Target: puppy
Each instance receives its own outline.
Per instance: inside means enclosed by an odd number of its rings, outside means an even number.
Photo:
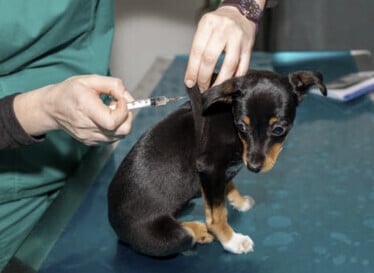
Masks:
[[[250,237],[235,232],[228,223],[225,199],[235,208],[241,211],[246,211],[251,208],[254,202],[250,197],[241,195],[235,187],[233,179],[243,165],[251,171],[256,173],[268,171],[273,167],[294,121],[296,109],[311,85],[317,85],[323,94],[327,93],[320,73],[304,71],[292,73],[286,76],[266,71],[251,71],[245,76],[233,78],[200,94],[198,88],[188,89],[191,101],[183,105],[149,130],[142,136],[122,162],[109,187],[108,196],[109,221],[120,240],[143,254],[154,256],[169,256],[191,248],[196,243],[209,243],[215,238],[220,242],[225,250],[237,254],[251,252],[254,245]],[[206,222],[177,222],[176,217],[190,200],[200,196],[204,198]]]

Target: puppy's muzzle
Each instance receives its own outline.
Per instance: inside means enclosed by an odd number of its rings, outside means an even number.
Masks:
[[[265,158],[265,156],[255,153],[257,154],[249,154],[247,164],[247,168],[251,171],[257,173],[258,173],[262,170]]]

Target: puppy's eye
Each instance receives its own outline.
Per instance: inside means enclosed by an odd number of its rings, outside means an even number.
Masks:
[[[285,128],[281,126],[277,126],[277,125],[273,127],[272,130],[272,135],[275,136],[280,136],[284,134],[286,130],[285,129]]]
[[[237,122],[237,127],[239,131],[243,132],[247,132],[247,125],[243,122],[239,122],[238,124]]]

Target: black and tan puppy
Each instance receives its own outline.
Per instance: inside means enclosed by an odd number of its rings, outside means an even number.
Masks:
[[[121,241],[126,243],[141,253],[153,256],[168,256],[188,249],[195,243],[210,243],[215,236],[226,250],[236,254],[252,251],[253,243],[250,237],[235,232],[228,223],[225,199],[238,210],[245,211],[251,208],[253,201],[250,197],[240,195],[233,183],[233,179],[243,165],[253,172],[265,172],[272,168],[295,119],[296,109],[310,86],[317,85],[323,94],[327,93],[319,72],[296,72],[286,76],[264,71],[251,71],[245,76],[231,79],[205,92],[200,96],[197,88],[187,91],[193,94],[191,101],[183,105],[144,134],[122,162],[110,186],[108,194],[110,223]],[[179,212],[192,199],[202,195],[205,203],[206,223],[196,222],[178,222],[176,218]]]

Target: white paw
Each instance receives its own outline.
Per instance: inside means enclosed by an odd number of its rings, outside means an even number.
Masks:
[[[254,244],[250,237],[239,233],[234,233],[232,238],[227,242],[223,243],[221,243],[224,249],[229,252],[236,254],[240,254],[247,253],[253,251],[254,245]]]
[[[247,211],[252,208],[255,204],[255,200],[252,197],[248,196],[243,196],[244,201],[240,203],[240,205],[236,202],[230,202],[231,205],[237,210],[243,212]]]

